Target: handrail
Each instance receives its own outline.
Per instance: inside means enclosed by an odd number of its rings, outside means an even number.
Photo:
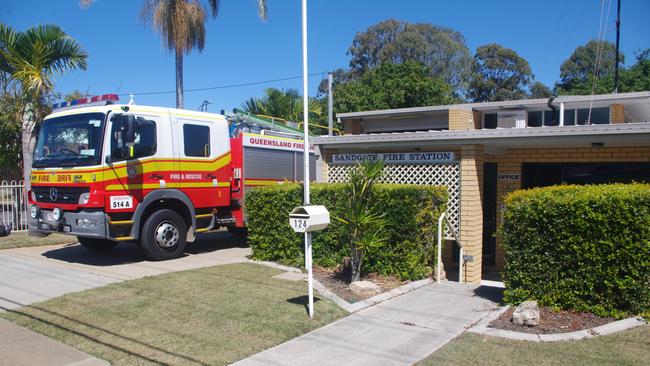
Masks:
[[[329,126],[322,125],[310,123],[307,124],[310,126],[314,126],[319,127],[325,129],[329,129]],[[339,129],[332,127],[332,130],[337,132],[339,136],[343,135],[343,134],[340,129]],[[305,123],[303,122],[299,122],[298,125],[298,129],[300,129],[301,125]]]
[[[442,213],[438,220],[438,240],[437,253],[436,280],[437,284],[441,282],[442,251],[442,236],[443,220],[452,229],[450,230],[454,239],[459,247],[459,283],[463,283],[462,271],[464,264],[464,252],[462,243],[459,238],[452,225],[448,219],[445,213]]]

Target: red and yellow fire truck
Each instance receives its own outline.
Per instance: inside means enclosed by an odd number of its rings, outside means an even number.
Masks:
[[[234,234],[244,234],[246,219],[244,201],[246,191],[255,186],[302,180],[302,139],[240,132],[232,138],[224,115],[148,106],[111,104],[118,98],[114,95],[104,95],[73,102],[73,108],[56,111],[43,120],[35,148],[29,195],[31,207],[30,231],[44,233],[59,232],[76,236],[84,247],[96,251],[109,250],[121,241],[138,243],[147,259],[160,260],[181,256],[187,242],[193,242],[197,235],[226,227]]]

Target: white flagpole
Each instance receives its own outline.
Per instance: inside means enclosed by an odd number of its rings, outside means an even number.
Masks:
[[[304,141],[304,194],[303,205],[310,205],[310,186],[309,153],[308,114],[308,67],[307,44],[307,0],[302,0],[302,51],[303,73],[303,113]],[[312,261],[312,256],[311,233],[306,231],[305,236],[305,266],[308,272],[308,291],[309,305],[308,309],[310,318],[313,318],[314,309],[313,308],[313,284]]]

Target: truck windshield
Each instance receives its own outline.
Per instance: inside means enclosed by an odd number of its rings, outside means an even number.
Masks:
[[[101,146],[105,120],[105,113],[85,113],[47,119],[42,124],[35,148],[33,167],[40,167],[85,166],[98,164],[101,157]]]

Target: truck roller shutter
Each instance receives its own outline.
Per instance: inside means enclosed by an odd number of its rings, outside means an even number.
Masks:
[[[244,176],[247,179],[262,179],[293,180],[294,176],[294,153],[291,151],[287,151],[247,147],[244,150]]]

